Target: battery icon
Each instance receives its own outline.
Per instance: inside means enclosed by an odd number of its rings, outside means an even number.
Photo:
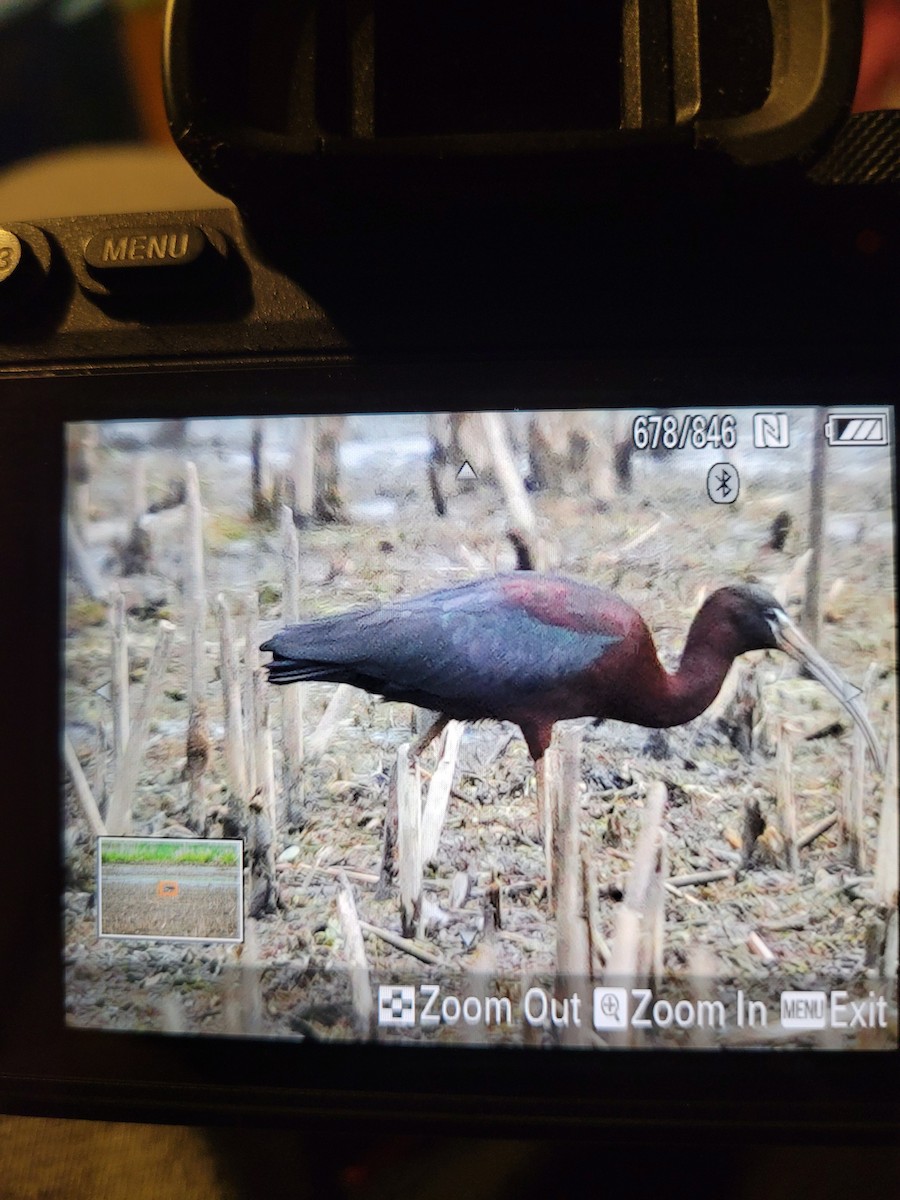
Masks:
[[[824,428],[826,440],[830,446],[862,445],[877,446],[884,446],[888,444],[886,415],[882,414],[836,414],[829,416]]]

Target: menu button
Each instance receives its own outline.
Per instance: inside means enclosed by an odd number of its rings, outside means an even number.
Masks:
[[[186,266],[196,261],[207,247],[207,240],[203,232],[195,226],[167,225],[110,230],[95,234],[88,241],[84,251],[85,263],[95,271],[113,271]]]

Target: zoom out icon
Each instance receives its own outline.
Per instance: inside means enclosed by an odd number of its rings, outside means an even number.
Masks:
[[[623,987],[596,987],[593,992],[593,1023],[596,1031],[625,1030],[628,1025],[628,998],[627,989]]]
[[[416,1024],[415,1001],[415,988],[411,986],[401,986],[381,985],[378,990],[378,1026],[411,1027]]]

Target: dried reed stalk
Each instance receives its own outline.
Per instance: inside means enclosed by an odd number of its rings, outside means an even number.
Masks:
[[[107,815],[107,830],[112,835],[124,835],[131,831],[131,808],[152,717],[158,701],[170,655],[175,628],[169,621],[161,620],[158,626],[158,635],[144,685],[143,695],[132,723],[125,752],[120,769],[115,777]]]

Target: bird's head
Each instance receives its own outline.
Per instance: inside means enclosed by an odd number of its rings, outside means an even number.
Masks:
[[[764,588],[753,585],[740,585],[720,588],[707,599],[702,611],[711,627],[710,632],[713,638],[727,641],[737,655],[751,650],[784,648],[781,642],[782,630],[792,624],[780,602]]]
[[[800,664],[833,694],[862,730],[878,769],[883,772],[884,761],[882,748],[860,700],[861,692],[827,662],[791,619],[780,602],[766,589],[753,585],[723,587],[709,597],[703,609],[709,609],[714,636],[726,638],[735,648],[735,654],[758,649],[777,649],[783,651]]]

